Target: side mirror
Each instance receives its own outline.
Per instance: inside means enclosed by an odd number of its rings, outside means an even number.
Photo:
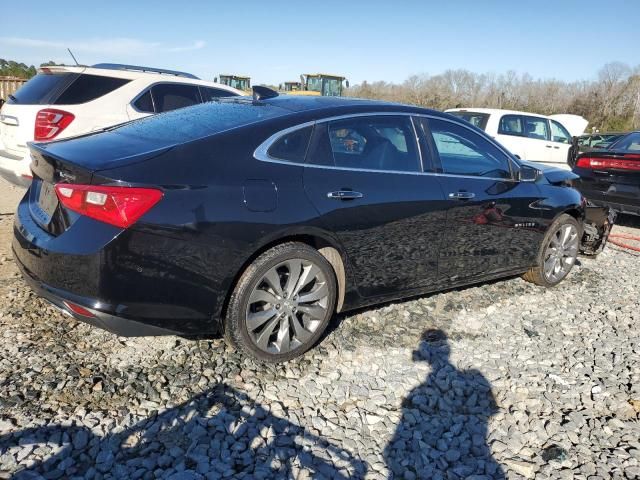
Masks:
[[[349,82],[347,79],[345,83],[346,84],[346,88],[349,88],[350,86]]]
[[[2,108],[3,104],[4,106],[5,100],[3,98],[0,98],[0,108]]]
[[[522,182],[535,182],[539,178],[540,172],[539,170],[533,167],[526,165],[521,165],[518,175],[518,180]]]
[[[214,77],[214,83],[218,83],[218,77]]]

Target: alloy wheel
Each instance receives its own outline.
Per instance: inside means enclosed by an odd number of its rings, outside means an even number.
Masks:
[[[545,277],[549,282],[556,283],[567,275],[575,262],[577,256],[579,245],[579,236],[577,228],[573,225],[569,223],[565,223],[558,228],[551,238],[544,255],[544,265],[543,269]]]
[[[290,259],[270,268],[253,289],[249,297],[246,312],[246,328],[252,341],[260,350],[272,354],[285,354],[307,343],[326,317],[329,303],[329,288],[324,274],[320,268],[311,261],[304,259]]]

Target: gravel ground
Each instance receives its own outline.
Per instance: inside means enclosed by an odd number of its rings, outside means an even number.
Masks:
[[[400,302],[339,317],[319,346],[297,361],[277,366],[263,366],[236,354],[219,339],[188,339],[176,337],[126,339],[68,319],[33,295],[20,278],[10,253],[12,215],[0,215],[0,478],[182,478],[423,478],[427,479],[550,478],[600,479],[640,477],[640,305],[639,256],[610,245],[596,260],[582,258],[566,282],[549,291],[515,278]],[[628,216],[616,230],[640,234],[640,220]]]

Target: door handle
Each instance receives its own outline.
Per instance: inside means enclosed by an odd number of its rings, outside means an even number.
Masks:
[[[340,191],[328,192],[327,197],[331,199],[344,200],[351,200],[361,198],[364,196],[362,193],[350,190],[338,190]]]
[[[558,149],[561,147],[557,146],[553,146],[554,149]]]
[[[554,148],[550,145],[546,145],[546,148]]]
[[[450,199],[454,199],[463,200],[471,199],[475,197],[475,194],[471,192],[467,192],[461,191],[459,192],[453,192],[448,195]]]

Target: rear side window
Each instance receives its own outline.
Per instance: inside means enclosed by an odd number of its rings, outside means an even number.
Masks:
[[[133,106],[140,112],[147,113],[154,113],[154,108],[151,93],[148,89],[145,93],[138,97],[138,99],[133,102]]]
[[[234,93],[223,89],[204,87],[200,86],[200,90],[202,97],[202,102],[208,102],[216,99],[222,97],[238,96]]]
[[[498,133],[500,134],[507,135],[524,136],[524,131],[523,126],[522,117],[518,115],[505,115],[500,118]]]
[[[455,116],[463,119],[475,126],[483,130],[485,130],[488,120],[489,114],[473,112],[463,111],[458,111],[454,112],[447,112]]]
[[[300,163],[304,162],[313,126],[309,126],[286,134],[279,139],[269,148],[268,153],[269,156],[276,159]]]
[[[58,97],[54,103],[58,105],[71,105],[82,104],[99,98],[107,94],[128,83],[130,80],[126,79],[96,75],[82,74],[66,88],[62,94]]]
[[[190,106],[201,103],[199,91],[197,86],[176,84],[158,84],[151,88],[156,114]]]
[[[429,119],[428,123],[440,160],[443,172],[448,174],[494,178],[511,178],[510,163],[508,156],[485,138],[473,131],[455,123],[436,119]]]
[[[73,73],[49,73],[41,72],[27,82],[11,96],[7,99],[7,103],[11,103],[27,105],[35,105],[52,104],[54,100],[64,88],[76,79],[80,75]]]
[[[543,118],[535,117],[524,116],[523,118],[525,133],[525,135],[529,138],[541,140],[549,140],[549,129],[547,120]]]

